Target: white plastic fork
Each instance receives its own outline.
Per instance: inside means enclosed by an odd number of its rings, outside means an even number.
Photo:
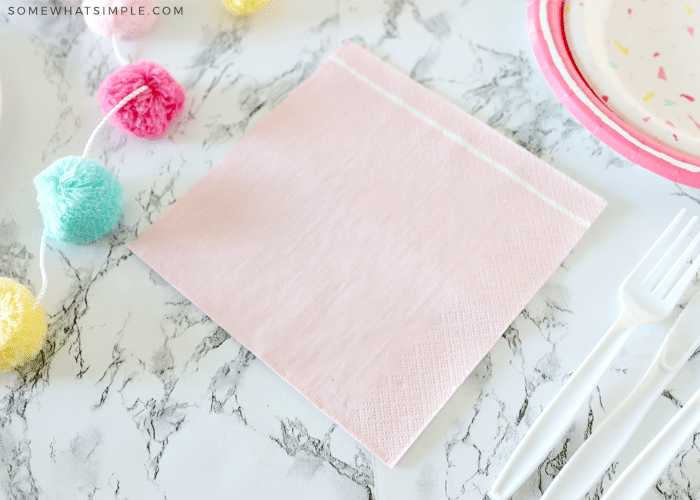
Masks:
[[[687,211],[683,208],[622,284],[619,291],[620,313],[618,318],[557,394],[526,434],[506,464],[489,492],[489,496],[494,500],[507,500],[544,459],[562,436],[599,381],[609,368],[633,332],[642,325],[662,320],[670,314],[700,266],[700,258],[695,259],[679,279],[678,274],[694,253],[700,241],[699,233],[677,258],[677,251],[697,221],[697,216],[693,217],[681,232],[674,238],[674,231]]]
[[[592,488],[628,442],[655,401],[700,345],[700,293],[696,293],[676,320],[665,340],[658,354],[643,377],[629,394],[602,423],[574,454],[544,493],[540,500],[579,500]]]

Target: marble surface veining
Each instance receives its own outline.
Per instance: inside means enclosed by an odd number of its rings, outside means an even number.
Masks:
[[[527,41],[525,0],[275,0],[253,16],[239,19],[226,13],[216,0],[183,0],[160,5],[183,8],[182,15],[161,16],[154,30],[136,40],[119,42],[118,50],[131,59],[149,58],[164,66],[186,88],[186,108],[165,137],[157,140],[136,139],[106,126],[90,153],[117,175],[127,194],[124,219],[112,234],[94,244],[80,247],[49,241],[47,252],[48,291],[43,302],[48,313],[49,337],[40,355],[26,366],[0,376],[0,497],[10,499],[268,499],[481,500],[522,436],[616,317],[618,287],[635,262],[682,206],[700,214],[700,192],[649,173],[615,154],[578,124],[554,96],[539,71]],[[134,256],[127,247],[249,130],[347,38],[355,41],[430,89],[469,112],[609,201],[608,208],[396,467],[388,469]],[[111,44],[88,30],[80,14],[19,15],[19,6],[78,7],[77,1],[0,0],[0,274],[20,281],[36,292],[41,285],[38,256],[42,227],[31,179],[54,159],[79,154],[102,115],[95,99],[99,83],[120,64]],[[513,499],[537,499],[568,459],[642,375],[662,341],[667,323],[642,328],[632,339],[558,445]],[[700,364],[695,356],[659,399],[628,446],[586,498],[594,500],[698,387]],[[700,492],[700,454],[694,436],[643,500],[696,498]],[[684,300],[699,287],[695,281]]]

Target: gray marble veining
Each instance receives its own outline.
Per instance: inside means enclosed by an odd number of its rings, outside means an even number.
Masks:
[[[256,15],[240,20],[224,12],[217,1],[183,0],[184,15],[160,18],[154,30],[138,40],[121,42],[118,49],[129,58],[151,58],[168,69],[187,91],[186,109],[166,136],[154,142],[128,137],[107,126],[91,153],[118,177],[127,193],[124,219],[115,233],[93,245],[79,248],[50,241],[47,249],[49,338],[37,360],[0,377],[0,496],[10,499],[106,499],[255,498],[374,500],[482,499],[518,441],[615,317],[617,287],[635,261],[681,206],[700,212],[698,191],[662,179],[622,159],[583,128],[557,100],[540,73],[526,39],[525,0],[339,0],[335,2],[274,0]],[[345,40],[350,38],[610,201],[609,207],[394,470],[388,469],[135,257],[127,247],[262,117],[279,103]],[[10,16],[9,7],[23,5],[79,5],[78,1],[35,2],[0,0],[0,80],[2,88],[0,123],[0,274],[39,289],[38,253],[42,227],[31,179],[50,162],[63,156],[79,154],[102,116],[95,98],[100,81],[120,65],[110,44],[88,30],[79,15]],[[646,368],[663,338],[663,326],[644,328],[635,336],[566,435],[513,499],[537,499],[568,459]],[[624,453],[586,498],[598,499],[614,477],[695,391],[700,367],[696,356],[667,390]],[[643,500],[695,498],[700,491],[700,455],[693,439]]]

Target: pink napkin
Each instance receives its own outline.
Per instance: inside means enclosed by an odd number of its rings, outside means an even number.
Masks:
[[[135,254],[385,463],[394,465],[553,272],[605,205],[604,201],[461,110],[442,99],[349,41],[267,116],[130,247]]]

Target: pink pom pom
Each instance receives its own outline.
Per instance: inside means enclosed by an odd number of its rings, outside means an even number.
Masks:
[[[144,85],[149,87],[132,99],[110,118],[110,122],[120,130],[142,138],[155,138],[164,134],[171,122],[184,109],[185,94],[182,88],[164,68],[149,60],[142,60],[123,66],[108,76],[99,87],[97,97],[102,111],[106,114],[125,97],[135,90]]]
[[[143,35],[153,27],[158,17],[152,9],[159,6],[159,0],[84,0],[81,7],[89,13],[84,18],[89,29],[100,36],[110,37],[115,34],[118,38],[131,39]]]

